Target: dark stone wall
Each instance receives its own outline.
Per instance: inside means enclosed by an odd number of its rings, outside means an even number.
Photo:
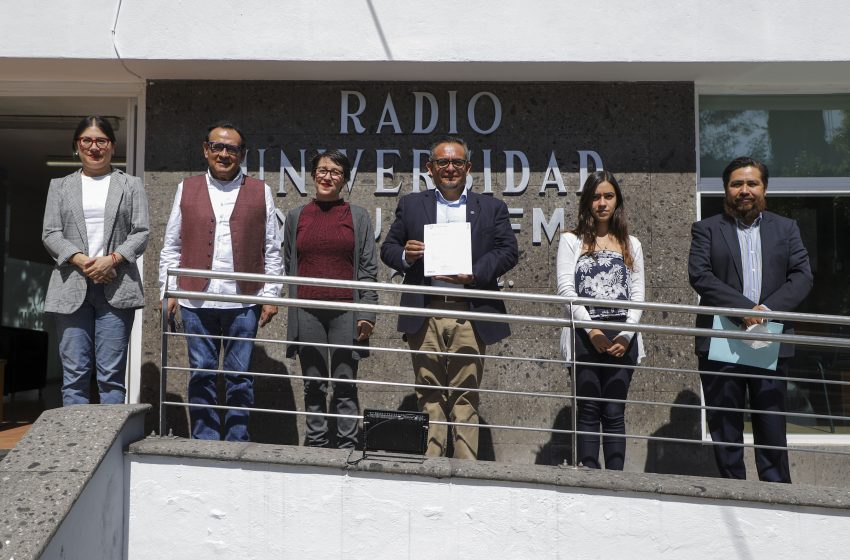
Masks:
[[[520,264],[504,278],[508,291],[550,294],[555,292],[557,240],[532,244],[532,208],[540,208],[547,219],[562,207],[567,228],[574,227],[579,177],[579,150],[594,150],[618,177],[625,193],[631,232],[642,240],[646,257],[647,301],[694,303],[696,299],[686,280],[686,264],[690,226],[695,218],[695,156],[694,89],[691,83],[562,83],[252,82],[156,81],[147,87],[145,179],[151,206],[152,236],[144,274],[150,303],[145,314],[143,400],[157,402],[160,359],[159,314],[156,308],[158,254],[177,183],[185,176],[205,170],[201,147],[207,125],[219,119],[230,119],[243,128],[249,145],[248,170],[258,176],[258,148],[265,148],[265,181],[277,192],[281,149],[298,169],[302,148],[308,155],[318,148],[345,148],[352,157],[359,148],[364,150],[349,201],[382,212],[381,230],[387,232],[398,195],[375,195],[376,149],[397,149],[401,156],[391,160],[396,175],[385,183],[401,184],[400,195],[412,192],[413,149],[425,150],[435,138],[449,131],[449,91],[457,91],[457,134],[465,138],[473,150],[474,189],[483,189],[483,150],[491,150],[493,191],[510,206],[524,212],[512,220],[519,225]],[[562,364],[538,361],[509,361],[488,359],[483,384],[485,388],[547,392],[552,398],[483,395],[481,413],[485,424],[569,428],[572,414],[567,400],[556,396],[569,394],[568,374]],[[568,456],[568,438],[492,428],[483,431],[481,457],[519,463],[558,463]],[[635,373],[630,397],[641,400],[690,402],[698,392],[696,375],[653,371]],[[672,423],[667,407],[631,405],[627,410],[627,432],[689,438],[698,435],[698,415]],[[559,359],[556,329],[516,324],[513,337],[488,349],[491,354]],[[303,420],[289,415],[254,414],[252,430],[256,440],[296,444],[303,438]],[[690,340],[646,336],[647,365],[662,367],[694,367]],[[299,380],[259,378],[256,383],[257,407],[301,409],[303,402]],[[410,360],[405,354],[376,352],[361,364],[360,378],[412,383]],[[495,93],[502,106],[501,126],[490,135],[475,133],[467,119],[467,102],[481,90]],[[626,469],[671,471],[670,451],[631,440]],[[521,150],[529,157],[529,186],[521,195],[505,195],[505,150]],[[342,90],[360,91],[368,102],[360,118],[367,132],[340,134],[340,106]],[[253,371],[298,374],[298,364],[285,358],[281,344],[258,344]],[[432,92],[439,104],[438,125],[432,134],[414,134],[414,92]],[[414,404],[411,389],[362,388],[361,407],[398,408]],[[395,316],[381,316],[372,344],[404,349],[395,327]],[[555,152],[567,193],[551,187],[540,193],[551,151]],[[511,313],[560,317],[563,311],[548,304],[509,305]],[[276,205],[284,212],[310,199],[299,194],[288,179]],[[376,133],[389,94],[403,132],[395,135],[391,125]],[[168,385],[169,397],[184,400],[186,379],[184,373],[171,373]],[[492,104],[484,98],[477,104],[476,119],[482,128],[492,123]],[[258,336],[281,340],[285,334],[283,313]],[[179,434],[186,434],[185,411],[174,408],[169,415],[169,427]],[[644,320],[664,324],[690,324],[690,318],[647,313]],[[704,451],[695,446],[682,461],[703,470]],[[186,365],[185,348],[175,341],[169,359],[173,365]],[[389,280],[389,270],[381,264],[379,281]],[[395,303],[396,297],[382,295],[382,302]]]

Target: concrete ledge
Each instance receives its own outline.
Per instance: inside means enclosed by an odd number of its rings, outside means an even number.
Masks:
[[[162,437],[151,437],[129,445],[129,454],[152,455],[221,461],[238,461],[252,463],[324,467],[356,472],[409,475],[439,479],[452,478],[515,482],[598,490],[608,493],[635,493],[765,504],[777,506],[802,506],[850,509],[850,490],[802,485],[791,485],[702,477],[591,470],[567,467],[505,464],[448,459],[423,459],[369,455],[361,461],[362,453],[341,450],[244,443],[214,442]]]
[[[39,558],[82,493],[109,450],[118,439],[127,424],[135,420],[139,428],[137,437],[142,437],[143,416],[150,405],[81,405],[50,410],[43,413],[17,446],[0,462],[0,559],[12,559]]]

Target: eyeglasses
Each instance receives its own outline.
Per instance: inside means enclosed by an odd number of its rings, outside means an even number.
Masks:
[[[221,153],[222,151],[226,151],[230,155],[237,156],[242,150],[242,146],[235,145],[218,142],[206,142],[205,144],[210,151],[215,154]]]
[[[430,160],[437,168],[442,169],[447,168],[451,164],[457,169],[461,168],[465,166],[469,163],[467,159],[442,159]]]
[[[90,149],[94,143],[98,148],[103,149],[108,147],[111,141],[109,138],[103,137],[92,138],[90,137],[78,137],[77,140],[81,148],[86,149]]]
[[[322,176],[329,175],[332,179],[336,180],[341,178],[345,175],[343,172],[335,169],[317,168],[316,171],[316,176]]]

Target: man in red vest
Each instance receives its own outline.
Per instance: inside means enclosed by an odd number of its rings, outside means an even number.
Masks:
[[[218,294],[278,297],[280,284],[189,277],[167,278],[167,269],[179,267],[226,272],[240,272],[278,275],[282,273],[279,232],[272,190],[261,181],[247,176],[240,170],[245,154],[244,134],[230,122],[219,122],[209,128],[203,149],[208,165],[207,174],[186,178],[179,184],[166,230],[160,261],[160,298],[164,297],[166,281],[171,289]],[[190,410],[192,438],[249,442],[248,423],[249,413],[237,409],[253,406],[253,377],[236,373],[226,373],[226,406],[235,407],[224,411],[206,406],[217,404],[216,370],[243,372],[249,369],[254,340],[240,341],[214,338],[186,337],[191,369],[188,391]],[[173,317],[179,305],[186,333],[252,339],[256,337],[257,329],[268,324],[278,311],[277,306],[169,298],[167,302],[169,316]],[[223,364],[219,365],[222,345],[224,349]]]

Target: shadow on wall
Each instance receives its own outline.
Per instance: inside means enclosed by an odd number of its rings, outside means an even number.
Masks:
[[[160,369],[154,362],[145,362],[141,368],[141,377],[140,402],[150,404],[153,408],[145,417],[145,434],[159,433],[159,407],[160,403],[159,388]],[[188,425],[188,410],[182,407],[168,406],[165,408],[166,420],[166,434],[170,433],[176,437],[189,438]],[[166,392],[166,401],[185,402],[183,396],[179,394]]]
[[[552,465],[573,464],[572,457],[572,435],[564,433],[555,433],[553,432],[549,441],[541,447],[536,456],[535,464],[542,465]],[[564,406],[558,413],[553,424],[552,428],[556,430],[573,430],[572,408],[568,406]]]
[[[252,413],[249,422],[249,432],[253,441],[259,443],[298,445],[297,421],[295,415],[267,413]],[[255,407],[279,410],[296,410],[296,405],[290,379],[280,378],[256,377],[254,383]],[[141,376],[142,393],[139,400],[153,405],[153,410],[146,417],[145,433],[158,432],[159,426],[159,367],[151,361],[142,365]],[[169,405],[166,409],[166,432],[178,437],[189,438],[188,409]],[[288,370],[283,363],[270,357],[261,345],[254,345],[250,370],[275,374],[287,374]],[[218,378],[218,396],[220,404],[225,402],[225,384],[223,375]],[[167,401],[185,402],[185,395],[168,392],[166,396]]]
[[[712,447],[701,443],[701,419],[700,410],[695,408],[670,408],[670,422],[661,426],[658,430],[651,434],[653,437],[691,439],[695,443],[685,443],[650,440],[647,445],[647,457],[644,471],[648,473],[689,475],[718,477],[719,473],[716,469]],[[700,399],[692,390],[684,390],[677,395],[674,404],[700,405]]]
[[[299,441],[296,416],[291,414],[259,413],[252,413],[249,422],[249,432],[253,442],[275,444],[298,445]],[[290,378],[254,377],[254,407],[261,408],[292,411],[296,410],[296,404]],[[271,357],[262,345],[256,344],[253,351],[250,370],[280,375],[286,375],[290,373],[284,363]],[[224,393],[220,392],[220,402],[224,402]]]
[[[478,460],[489,461],[496,461],[495,454],[492,430],[486,427],[488,424],[483,417],[479,417],[479,439]],[[408,394],[403,399],[396,410],[403,411],[418,411],[416,394]],[[452,438],[449,437],[447,443],[447,456],[453,456],[453,451]]]

